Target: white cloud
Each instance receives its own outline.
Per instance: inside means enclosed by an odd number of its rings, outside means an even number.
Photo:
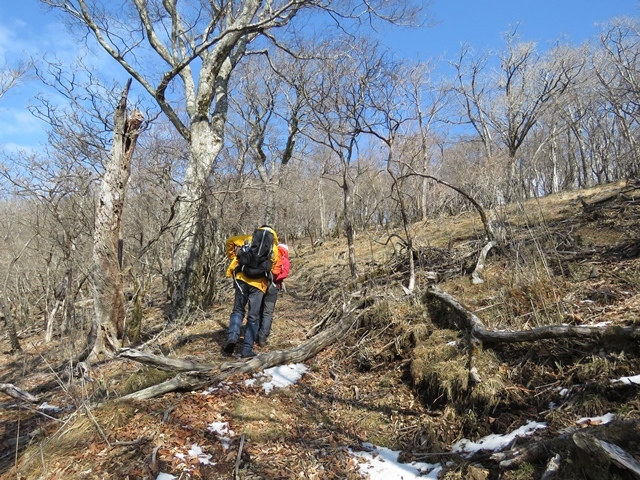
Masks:
[[[39,149],[47,140],[45,123],[32,115],[25,107],[24,109],[16,108],[0,109],[0,150],[5,153],[17,153],[21,151],[33,152]]]

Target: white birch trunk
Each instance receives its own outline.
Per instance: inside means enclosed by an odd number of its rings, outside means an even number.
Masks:
[[[46,330],[45,339],[45,343],[50,343],[53,337],[53,331],[55,320],[55,316],[62,305],[64,301],[57,298],[55,304],[47,316]]]

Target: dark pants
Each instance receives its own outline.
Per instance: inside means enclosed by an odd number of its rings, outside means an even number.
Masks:
[[[267,291],[263,298],[260,315],[260,321],[258,333],[258,338],[261,343],[265,343],[270,334],[273,319],[273,315],[279,291],[279,288],[274,283],[270,283]]]
[[[242,324],[245,314],[245,310],[248,303],[247,323],[245,329],[244,342],[241,355],[246,355],[252,352],[255,339],[258,331],[260,319],[260,311],[264,294],[259,288],[250,285],[240,280],[234,280],[235,290],[234,306],[230,318],[227,342],[237,342]]]

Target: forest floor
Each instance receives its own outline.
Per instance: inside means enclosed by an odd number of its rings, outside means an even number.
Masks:
[[[71,375],[63,369],[65,342],[44,343],[42,324],[20,332],[22,352],[1,355],[0,383],[12,384],[38,397],[38,404],[28,405],[0,393],[0,479],[158,479],[163,472],[178,478],[211,479],[365,479],[349,449],[362,450],[369,444],[402,451],[400,460],[441,463],[443,479],[538,479],[547,467],[547,460],[531,459],[506,470],[488,456],[471,458],[451,449],[461,439],[477,441],[493,434],[507,434],[533,421],[545,426],[532,436],[539,441],[561,437],[564,432],[606,422],[605,417],[625,422],[640,419],[640,386],[615,380],[640,374],[638,337],[622,339],[597,336],[475,346],[452,313],[436,303],[426,292],[435,283],[481,318],[487,328],[503,331],[523,330],[550,325],[640,326],[640,187],[623,183],[553,196],[497,212],[506,233],[506,242],[489,253],[481,284],[471,284],[469,273],[483,244],[483,228],[475,212],[414,224],[417,270],[415,292],[407,296],[407,264],[401,244],[388,242],[388,232],[359,233],[357,253],[363,275],[356,284],[349,279],[344,239],[331,240],[318,247],[296,242],[291,243],[292,275],[278,301],[270,343],[256,353],[290,349],[307,340],[321,320],[330,323],[329,309],[362,297],[370,298],[365,311],[345,336],[305,362],[306,372],[295,384],[266,392],[260,382],[247,382],[254,374],[236,375],[205,390],[169,393],[145,401],[115,401],[121,395],[164,381],[170,374],[123,358],[104,360],[85,373]],[[233,295],[228,285],[219,304],[174,324],[167,323],[162,294],[148,298],[144,314],[144,351],[210,365],[229,361],[222,353]],[[634,478],[627,468],[611,464],[590,468],[567,447],[556,479]],[[623,445],[632,458],[640,458],[638,440]],[[470,380],[470,360],[481,380]],[[10,349],[7,337],[0,338],[2,351]]]

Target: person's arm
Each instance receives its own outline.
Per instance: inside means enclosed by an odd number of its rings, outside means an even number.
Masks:
[[[244,242],[251,239],[251,235],[238,235],[227,238],[225,246],[226,248],[226,253],[229,259],[232,260],[236,257],[236,249],[242,246]]]

